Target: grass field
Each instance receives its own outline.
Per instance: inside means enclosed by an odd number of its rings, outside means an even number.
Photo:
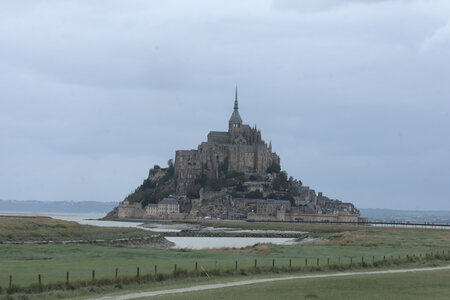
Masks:
[[[384,299],[388,300],[432,299],[449,299],[450,291],[450,270],[425,272],[359,276],[310,279],[299,279],[227,288],[154,297],[150,299],[225,299],[246,299],[250,300],[273,299],[333,299],[337,300],[358,299]]]
[[[349,264],[351,259],[356,264],[364,257],[364,261],[371,264],[374,256],[379,262],[385,256],[388,261],[399,256],[403,258],[407,255],[438,251],[448,253],[450,246],[450,230],[402,228],[388,228],[361,226],[312,225],[300,224],[207,222],[206,226],[230,227],[234,226],[247,229],[267,229],[308,231],[312,236],[324,237],[328,240],[298,245],[280,245],[262,244],[241,249],[190,250],[186,249],[158,249],[147,246],[78,245],[0,245],[0,286],[4,288],[8,286],[10,274],[14,284],[24,286],[37,282],[38,274],[41,274],[43,284],[66,280],[66,272],[70,272],[70,280],[90,280],[92,270],[96,270],[96,278],[114,278],[116,267],[120,275],[134,276],[139,266],[141,275],[154,274],[154,266],[158,265],[158,273],[171,273],[176,263],[178,269],[194,270],[194,263],[198,261],[198,268],[209,270],[233,269],[236,260],[239,269],[252,267],[256,258],[258,267],[271,267],[274,259],[277,267],[287,267],[291,259],[293,267],[304,266],[307,258],[308,266],[316,265],[318,257],[320,266],[327,266],[330,258],[330,264]],[[0,218],[0,238],[11,239],[10,234],[17,240],[41,239],[85,239],[94,237],[103,238],[107,237],[114,238],[149,234],[150,232],[131,228],[109,228],[80,225],[76,223],[43,218],[6,219],[12,217]],[[418,262],[414,265],[427,264]]]
[[[131,238],[147,236],[155,233],[145,230],[134,228],[101,227],[86,225],[81,225],[75,222],[59,220],[48,217],[20,216],[0,216],[0,242],[11,241],[35,241],[50,240],[54,241],[69,240],[91,240],[104,239]]]

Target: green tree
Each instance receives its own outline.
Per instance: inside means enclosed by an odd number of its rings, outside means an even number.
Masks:
[[[272,185],[273,189],[278,191],[285,190],[288,188],[288,179],[287,174],[285,171],[281,171],[283,172],[278,173],[276,177],[274,179],[272,183]]]
[[[274,162],[268,167],[267,172],[268,173],[279,173],[281,170],[280,165],[275,162]]]

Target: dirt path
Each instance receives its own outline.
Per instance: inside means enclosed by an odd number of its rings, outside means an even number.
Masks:
[[[127,294],[123,295],[107,296],[99,298],[92,298],[96,300],[124,300],[163,295],[178,293],[199,291],[212,289],[216,289],[262,283],[298,279],[309,279],[320,278],[335,277],[356,276],[367,275],[388,274],[397,273],[420,272],[429,271],[450,270],[450,264],[449,266],[441,267],[422,268],[410,269],[386,270],[382,271],[360,272],[351,272],[327,274],[308,275],[298,276],[292,276],[271,278],[247,280],[223,283],[213,284],[198,285],[185,288],[172,289],[146,292],[140,292]]]

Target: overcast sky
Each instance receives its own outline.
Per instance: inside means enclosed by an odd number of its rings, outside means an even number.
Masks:
[[[354,203],[361,208],[432,209],[450,210],[450,1],[305,0],[249,1],[109,1],[1,1],[0,6],[0,199],[72,200],[120,201],[140,184],[154,164],[166,165],[177,149],[193,149],[205,139],[209,130],[226,130],[233,106],[235,81],[239,86],[240,113],[244,122],[261,128],[263,137],[281,157],[282,168],[295,178],[330,197]]]

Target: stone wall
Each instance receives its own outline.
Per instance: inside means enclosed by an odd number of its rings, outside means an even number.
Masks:
[[[128,201],[124,201],[119,204],[118,209],[118,218],[124,218],[122,219],[133,218],[143,218],[145,214],[145,210],[142,207],[140,203],[132,203],[131,205]]]

